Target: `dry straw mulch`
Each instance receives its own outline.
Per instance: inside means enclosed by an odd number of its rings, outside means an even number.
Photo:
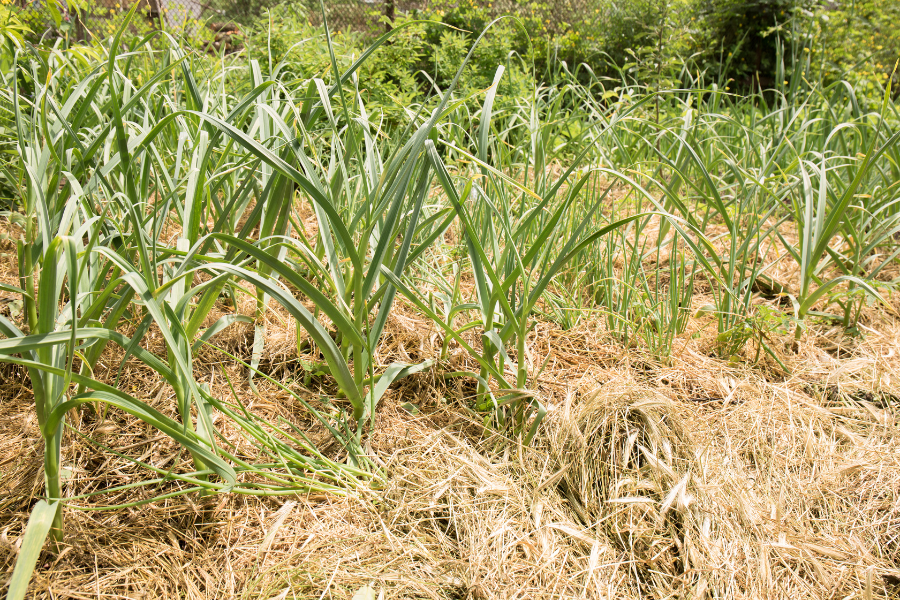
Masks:
[[[383,489],[340,496],[179,498],[111,511],[67,510],[67,545],[58,555],[44,554],[33,585],[35,599],[153,598],[260,599],[388,598],[458,599],[612,598],[887,598],[900,596],[900,443],[897,428],[900,388],[900,322],[887,311],[870,309],[863,317],[864,338],[849,340],[830,330],[811,331],[796,349],[785,340],[772,340],[790,374],[769,360],[753,365],[713,359],[709,350],[714,333],[698,321],[675,344],[671,360],[656,363],[638,348],[623,349],[590,320],[569,331],[542,322],[528,340],[532,363],[547,365],[536,386],[551,412],[530,448],[484,427],[466,407],[472,388],[462,381],[442,381],[436,372],[420,374],[395,386],[381,405],[369,447],[387,475]],[[0,591],[10,575],[29,510],[42,493],[41,446],[28,383],[21,369],[0,367]],[[270,418],[281,417],[307,429],[326,451],[339,452],[290,395],[260,380],[257,396],[246,383],[246,374],[212,350],[203,350],[196,377],[224,398],[231,394],[222,367],[249,408]],[[96,441],[161,467],[185,460],[172,444],[142,424],[114,411],[102,419],[86,410],[73,413],[69,422]],[[74,472],[66,493],[75,494],[139,480],[147,474],[88,440],[70,433],[65,440],[64,461]],[[267,317],[267,353],[261,365],[312,402],[330,387],[322,377],[300,386],[293,324],[274,308]],[[399,310],[389,323],[378,361],[421,359],[435,354],[441,343],[433,328],[408,310]],[[167,390],[151,373],[128,361],[119,382],[161,409],[171,410]],[[234,326],[216,340],[223,347],[246,360],[252,345],[252,326]],[[83,508],[137,501],[150,492],[137,490],[77,503]],[[120,356],[110,349],[96,375],[113,379]],[[240,445],[240,438],[223,424],[225,436]],[[411,415],[402,405],[412,402],[421,410]],[[467,359],[451,352],[454,369]],[[373,595],[356,594],[366,585]]]
[[[552,408],[538,438],[528,449],[486,430],[461,406],[459,387],[424,374],[397,387],[381,407],[370,447],[388,473],[385,489],[346,497],[175,499],[113,512],[68,511],[67,547],[57,556],[45,554],[34,587],[37,598],[350,598],[366,584],[386,598],[875,598],[900,595],[900,449],[896,429],[900,326],[882,316],[857,346],[832,355],[819,347],[831,344],[812,335],[795,353],[785,352],[791,377],[719,360],[703,354],[704,339],[682,339],[668,364],[653,364],[617,347],[588,325],[569,332],[542,325],[531,347],[560,350],[542,390]],[[8,578],[27,511],[42,491],[39,438],[26,381],[7,367],[0,393],[0,486],[0,565]],[[76,467],[80,488],[131,480],[141,473],[77,437],[68,438],[65,461]],[[165,464],[173,448],[141,425],[111,414],[115,434],[84,416],[78,426],[113,448],[132,446],[154,464]],[[304,416],[285,394],[261,385],[259,398],[242,388],[255,410],[304,422]],[[403,315],[391,322],[391,352],[414,354],[426,343],[412,336],[415,326]],[[252,332],[238,328],[223,344],[239,352]],[[148,374],[135,372],[123,377],[123,385],[148,386]],[[272,365],[288,363],[275,335]],[[411,400],[423,410],[413,416],[399,406]],[[137,499],[124,495],[104,500],[119,503]]]

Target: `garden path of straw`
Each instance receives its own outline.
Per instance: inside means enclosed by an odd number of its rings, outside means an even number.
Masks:
[[[891,310],[868,308],[863,313],[863,341],[841,339],[838,330],[813,329],[794,352],[787,338],[772,341],[791,374],[786,376],[768,359],[755,366],[710,357],[716,329],[707,317],[693,318],[666,365],[612,342],[597,322],[586,320],[570,331],[542,322],[528,340],[534,365],[549,359],[537,390],[551,409],[535,442],[527,449],[482,427],[464,407],[472,389],[460,381],[444,382],[429,372],[397,384],[379,408],[370,450],[387,472],[386,489],[344,497],[308,496],[271,499],[225,496],[204,503],[190,496],[114,511],[67,510],[67,545],[59,555],[44,554],[33,584],[34,598],[349,599],[366,585],[382,598],[883,598],[900,596],[900,438],[896,435],[900,374],[900,323],[894,298]],[[27,512],[42,492],[41,443],[27,380],[22,371],[5,365],[0,372],[0,590],[9,577]],[[223,397],[231,395],[221,369],[236,383],[241,399],[259,415],[284,417],[308,429],[325,451],[337,452],[296,401],[273,385],[259,381],[259,397],[251,392],[241,369],[210,348],[199,355],[197,378]],[[103,421],[86,411],[71,413],[70,422],[85,435],[162,467],[186,460],[173,444],[135,419],[114,411]],[[137,481],[146,476],[138,468],[70,433],[64,442],[64,463],[75,468],[67,495]],[[441,344],[435,328],[408,308],[399,304],[379,352],[379,362],[435,356]],[[275,306],[267,315],[267,345],[262,367],[313,401],[329,382],[313,380],[308,390],[297,385],[295,327]],[[119,385],[168,412],[172,401],[154,373],[129,360]],[[252,343],[252,326],[234,326],[215,339],[220,346],[247,359]],[[15,282],[13,246],[3,241],[0,280]],[[121,352],[109,350],[98,369],[97,377],[113,379]],[[148,491],[98,498],[97,505],[135,501]],[[469,360],[457,351],[450,358],[457,369]],[[400,405],[415,402],[422,412],[412,416]],[[150,338],[148,347],[161,352],[161,340]],[[225,437],[241,442],[225,424]]]

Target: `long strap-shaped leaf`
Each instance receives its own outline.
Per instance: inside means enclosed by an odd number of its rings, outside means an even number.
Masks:
[[[23,600],[26,595],[28,586],[31,576],[40,554],[41,549],[46,539],[57,511],[62,509],[59,502],[48,502],[41,499],[33,508],[23,535],[18,557],[9,586],[6,600]]]
[[[312,300],[314,304],[328,316],[338,329],[344,335],[356,345],[363,346],[364,341],[347,315],[324,294],[289,266],[264,250],[242,239],[225,234],[215,233],[208,237],[220,240],[231,247],[236,248],[256,259],[297,288]],[[192,256],[189,252],[187,260]]]
[[[362,266],[360,258],[353,250],[354,246],[353,239],[333,205],[324,193],[299,171],[274,153],[232,125],[212,115],[195,111],[185,111],[211,123],[228,135],[247,150],[275,169],[301,186],[306,193],[324,210],[328,217],[331,226],[343,245],[354,267],[361,270]],[[300,152],[299,148],[295,147],[295,152]]]
[[[80,374],[72,373],[71,378],[74,383],[82,384],[94,390],[60,403],[54,407],[43,428],[49,431],[56,427],[69,410],[90,401],[99,401],[116,407],[138,418],[174,439],[193,454],[202,458],[207,465],[224,480],[226,485],[219,491],[228,492],[236,483],[236,474],[233,468],[211,450],[209,445],[195,433],[141,401],[120,390]],[[28,360],[8,356],[4,361],[60,376],[65,376],[66,370]]]
[[[875,155],[875,147],[878,136],[873,134],[869,147],[855,176],[837,204],[829,210],[827,219],[821,229],[818,239],[815,240],[814,257],[822,256],[825,252],[825,247],[831,242],[831,238],[844,218],[844,214],[852,201],[858,188],[873,162]],[[891,96],[891,81],[889,77],[882,102],[881,117],[879,124],[883,122]],[[885,145],[879,152],[879,154],[895,143],[900,135],[898,131]],[[823,156],[823,172],[819,175],[824,178],[824,157]]]
[[[475,279],[478,298],[482,308],[482,315],[485,321],[485,327],[490,328],[488,323],[490,310],[496,296],[499,300],[505,313],[510,317],[514,313],[502,288],[501,283],[486,254],[460,197],[452,183],[450,176],[432,141],[428,140],[426,144],[426,151],[438,180],[441,184],[464,227],[464,234]],[[468,185],[463,197],[472,189]]]
[[[44,334],[35,334],[26,336],[16,329],[0,315],[0,331],[6,335],[8,339],[0,339],[0,356],[7,356],[16,354],[31,353],[38,348],[55,346],[71,341],[72,331],[61,331]],[[77,329],[77,338],[84,340],[100,340],[111,341],[123,348],[130,348],[131,353],[142,361],[174,386],[176,379],[175,373],[168,364],[151,352],[139,346],[132,347],[132,339],[116,331],[100,327],[87,327]]]
[[[324,328],[306,308],[271,278],[262,276],[248,269],[224,263],[213,263],[206,266],[210,270],[230,273],[243,279],[266,292],[286,309],[311,336],[324,356],[333,376],[341,390],[345,393],[353,406],[355,419],[360,419],[364,412],[365,404],[362,392],[357,386],[347,364],[335,342]],[[349,328],[345,331],[341,331],[346,335],[352,335],[353,328]]]
[[[415,201],[405,234],[394,267],[394,273],[399,277],[404,273],[410,248],[424,200],[428,192],[430,182],[429,171],[427,163],[422,165],[418,188],[415,193]],[[388,315],[392,307],[396,289],[392,286],[387,286],[380,307],[369,334],[369,351],[373,354],[387,321]],[[377,273],[381,265],[381,261],[372,263],[371,273]],[[382,239],[389,232],[382,231]],[[368,291],[365,287],[363,291]]]
[[[427,316],[439,326],[466,351],[482,367],[497,379],[500,384],[506,388],[512,387],[501,372],[491,362],[486,360],[471,346],[463,339],[455,329],[418,297],[416,293],[391,272],[386,266],[382,265],[381,270],[383,275],[409,300]]]

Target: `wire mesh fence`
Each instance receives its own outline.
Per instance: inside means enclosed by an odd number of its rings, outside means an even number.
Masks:
[[[239,0],[83,0],[59,1],[55,0],[16,0],[11,7],[36,36],[49,37],[66,34],[81,40],[106,37],[118,29],[128,12],[137,5],[130,27],[133,33],[141,33],[162,27],[173,33],[195,33],[200,28],[208,28],[215,32],[227,29],[236,29],[239,25],[257,17],[264,8],[264,3]]]
[[[0,0],[16,13],[17,17],[29,27],[36,37],[73,36],[80,40],[106,37],[116,31],[127,13],[137,4],[136,14],[130,25],[134,34],[162,27],[173,33],[195,34],[205,28],[217,37],[221,37],[263,16],[268,8],[279,0]],[[303,11],[312,25],[321,25],[323,20],[322,6],[331,28],[339,31],[350,30],[373,34],[385,30],[396,17],[405,14],[422,14],[438,5],[441,10],[451,10],[462,4],[479,7],[490,17],[509,15],[536,18],[547,26],[547,33],[559,33],[583,26],[592,15],[587,8],[594,0],[557,0],[541,2],[517,0],[326,0],[321,4],[316,0],[293,0],[289,3],[298,11]]]

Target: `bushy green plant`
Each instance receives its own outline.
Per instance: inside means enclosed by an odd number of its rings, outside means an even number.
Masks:
[[[818,41],[811,47],[814,63],[820,64],[827,80],[845,79],[863,88],[866,92],[876,95],[892,74],[895,63],[900,57],[900,29],[897,25],[900,20],[900,3],[877,0],[856,0],[852,2],[824,2],[816,9],[811,31]],[[894,79],[894,88],[900,88],[900,81]]]
[[[246,28],[246,57],[259,61],[268,77],[276,78],[288,89],[295,87],[299,81],[319,78],[329,85],[335,83],[328,41],[322,29],[311,25],[305,3],[295,2],[276,5],[266,11]],[[422,85],[416,74],[424,43],[420,26],[400,22],[389,44],[380,45],[359,69],[358,76],[365,84],[360,91],[370,111],[386,119],[385,126],[396,125],[405,119],[405,108],[413,104],[421,94]],[[367,49],[369,35],[351,30],[331,34],[331,49],[339,69],[346,69]]]

